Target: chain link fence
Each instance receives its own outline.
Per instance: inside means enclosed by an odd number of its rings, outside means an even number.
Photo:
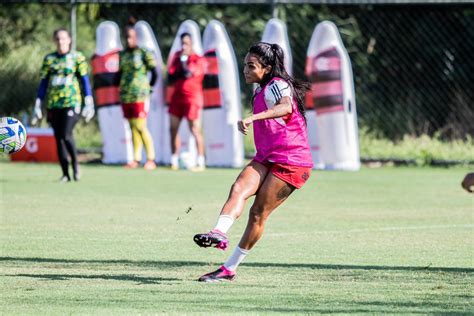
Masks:
[[[265,4],[180,4],[78,4],[77,48],[92,56],[94,44],[94,29],[102,20],[111,20],[123,26],[131,16],[148,22],[154,30],[165,60],[180,23],[186,19],[193,19],[200,25],[202,32],[210,19],[217,19],[225,24],[241,67],[248,46],[260,39],[267,21],[274,16],[282,19],[287,25],[293,57],[293,75],[303,78],[307,47],[316,24],[324,20],[331,20],[337,25],[352,61],[360,126],[392,140],[400,139],[404,135],[435,135],[447,139],[465,139],[467,135],[474,136],[474,5],[460,5],[434,4],[412,5],[332,5],[278,3],[273,5]],[[249,105],[251,90],[241,78],[244,103]],[[31,92],[36,89],[37,81],[32,80]],[[10,102],[2,91],[4,102]],[[44,36],[49,41],[50,33]],[[68,10],[71,6],[61,5]]]

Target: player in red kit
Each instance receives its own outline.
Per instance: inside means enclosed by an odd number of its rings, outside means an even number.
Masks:
[[[202,82],[204,78],[205,65],[205,61],[203,57],[198,55],[193,51],[191,34],[187,33],[182,33],[181,40],[182,50],[175,54],[168,69],[168,80],[174,87],[169,106],[172,157],[171,158],[171,168],[175,170],[178,169],[178,157],[180,142],[178,135],[179,124],[184,117],[187,120],[192,134],[195,138],[198,152],[196,171],[205,169],[204,149],[204,143],[201,130],[201,121],[200,116],[203,105],[203,93]]]

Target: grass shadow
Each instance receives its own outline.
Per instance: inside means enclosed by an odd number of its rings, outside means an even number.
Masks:
[[[182,281],[175,278],[167,278],[145,277],[133,275],[107,275],[103,274],[97,275],[71,274],[9,274],[2,276],[13,277],[22,277],[35,278],[58,281],[59,280],[84,279],[97,279],[106,280],[125,281],[129,281],[136,282],[139,284],[160,284],[165,282]]]
[[[474,273],[474,268],[462,267],[443,267],[421,266],[396,266],[372,265],[329,264],[295,263],[278,263],[256,262],[248,262],[242,264],[242,266],[262,268],[272,267],[293,269],[294,268],[310,269],[347,270],[366,270],[421,271],[434,271],[452,273]],[[200,266],[207,266],[210,262],[196,261],[155,261],[151,260],[137,261],[124,259],[110,260],[82,259],[64,259],[50,258],[28,257],[0,257],[0,262],[22,262],[45,263],[72,264],[113,264],[143,267],[170,268],[177,267]]]

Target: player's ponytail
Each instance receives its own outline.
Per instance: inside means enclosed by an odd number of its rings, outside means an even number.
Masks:
[[[264,67],[271,66],[271,70],[263,79],[262,86],[266,85],[271,80],[276,77],[282,78],[288,82],[294,94],[297,104],[298,110],[305,119],[305,105],[304,107],[305,94],[310,88],[310,83],[296,79],[295,79],[288,74],[284,65],[284,53],[281,47],[276,44],[271,44],[264,42],[260,42],[250,47],[248,53],[256,57],[262,65]]]

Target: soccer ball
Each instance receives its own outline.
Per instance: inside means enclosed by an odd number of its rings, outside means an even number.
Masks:
[[[25,144],[27,135],[26,134],[26,130],[22,123],[18,120],[12,117],[0,117],[0,153],[4,153],[11,154],[19,151]]]

